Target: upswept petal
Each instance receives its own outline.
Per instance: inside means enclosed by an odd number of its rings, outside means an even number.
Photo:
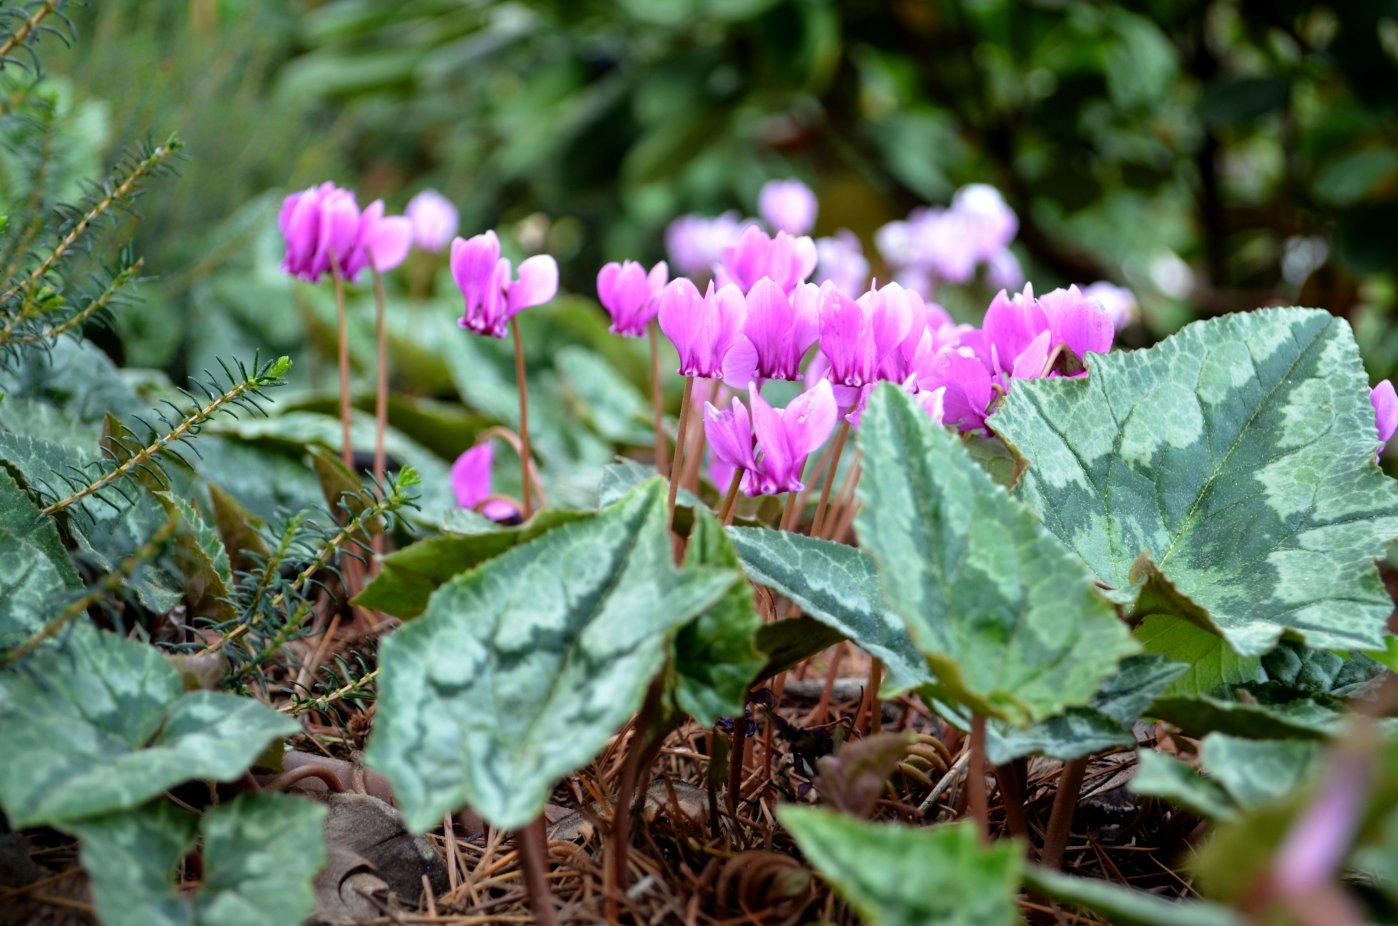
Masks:
[[[1088,352],[1105,353],[1111,349],[1115,328],[1111,318],[1096,300],[1085,296],[1074,286],[1056,290],[1039,297],[1038,302],[1053,333],[1054,346],[1064,344],[1081,359]]]
[[[512,315],[526,308],[542,305],[555,297],[558,289],[558,268],[555,259],[550,255],[536,255],[526,259],[519,264],[517,281],[509,283],[507,297],[508,313]]]
[[[1045,330],[1035,337],[1033,341],[1014,359],[1010,373],[1011,377],[1019,379],[1040,378],[1044,375],[1044,368],[1051,352],[1052,332]]]
[[[704,412],[705,436],[716,457],[729,465],[750,470],[755,467],[754,458],[753,435],[749,414],[739,398],[733,397],[730,409],[722,410],[706,402]]]
[[[472,306],[479,306],[484,300],[485,289],[492,283],[500,256],[500,243],[492,229],[469,239],[457,238],[453,240],[450,255],[450,266],[455,282],[465,297],[469,312]]]
[[[791,401],[783,413],[784,424],[791,453],[798,462],[823,445],[833,431],[838,415],[838,409],[829,380],[820,380],[815,387],[804,392]]]
[[[1398,396],[1391,381],[1386,379],[1373,388],[1370,395],[1371,403],[1375,411],[1376,425],[1380,445],[1386,444],[1398,428]]]
[[[696,336],[707,308],[697,289],[691,281],[682,276],[668,283],[657,298],[659,323],[662,331],[677,349],[680,359],[679,374],[685,376],[698,376],[695,346]]]
[[[991,365],[991,359],[988,353],[993,346],[999,361],[991,368],[996,372],[1010,372],[1006,365],[1011,365],[1041,332],[1049,329],[1048,321],[1042,309],[1033,297],[1032,287],[1027,284],[1023,292],[1010,298],[1003,289],[994,297],[986,312],[982,327],[984,349],[988,352],[981,358]]]
[[[472,509],[490,495],[493,458],[493,446],[487,442],[471,448],[460,455],[453,464],[450,471],[451,485],[459,505],[464,508]]]
[[[795,457],[792,451],[781,412],[772,408],[760,394],[754,384],[749,389],[753,432],[762,454],[758,467],[758,488],[765,494],[787,491],[791,482]]]
[[[398,266],[405,260],[413,242],[413,227],[411,221],[402,215],[376,219],[361,231],[361,242],[371,256],[373,268],[380,272],[386,272]]]

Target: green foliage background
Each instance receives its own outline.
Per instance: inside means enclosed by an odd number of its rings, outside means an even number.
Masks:
[[[680,211],[751,210],[762,181],[799,175],[821,194],[820,234],[850,227],[872,251],[872,230],[921,203],[944,203],[959,184],[983,180],[999,186],[1022,219],[1018,250],[1038,288],[1105,278],[1132,286],[1144,304],[1144,324],[1126,338],[1149,343],[1195,317],[1272,304],[1318,305],[1353,320],[1372,372],[1383,376],[1398,364],[1398,338],[1386,324],[1396,305],[1391,256],[1398,219],[1398,95],[1398,6],[1386,0],[1318,4],[1261,0],[1127,3],[987,0],[621,0],[233,2],[229,0],[112,0],[75,10],[82,51],[48,55],[46,65],[69,81],[77,107],[105,99],[77,131],[99,161],[125,139],[179,129],[189,145],[184,181],[147,198],[137,248],[160,279],[145,289],[149,309],[119,321],[119,350],[137,364],[196,370],[211,341],[286,350],[305,340],[304,321],[288,317],[282,300],[252,299],[238,283],[277,252],[267,233],[279,196],[329,176],[399,210],[417,188],[436,185],[461,207],[465,234],[499,225],[526,251],[547,250],[561,259],[565,289],[589,294],[596,269],[607,258],[660,258],[664,225]]]

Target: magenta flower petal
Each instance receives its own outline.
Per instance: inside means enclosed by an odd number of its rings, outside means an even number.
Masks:
[[[493,458],[492,444],[484,443],[471,448],[460,455],[451,467],[451,485],[459,505],[464,508],[473,509],[491,494],[491,485]]]
[[[459,220],[458,212],[452,203],[435,190],[427,189],[418,193],[409,201],[405,213],[412,227],[412,237],[419,248],[434,253],[439,252],[451,242],[457,232]]]
[[[413,230],[409,219],[401,216],[383,217],[383,201],[376,201],[365,210],[361,222],[358,249],[363,251],[365,263],[371,256],[373,267],[380,272],[386,272],[400,265],[406,257],[411,247]]]
[[[668,284],[657,298],[659,323],[662,331],[678,350],[680,362],[679,373],[685,376],[699,376],[695,371],[698,367],[697,342],[703,314],[708,310],[705,301],[692,282],[681,276]]]
[[[1096,300],[1085,297],[1075,286],[1046,293],[1037,300],[1052,331],[1054,346],[1065,345],[1081,359],[1089,352],[1104,353],[1110,350],[1115,331],[1112,320]]]
[[[739,399],[734,396],[729,410],[721,410],[706,402],[704,412],[705,436],[716,457],[730,466],[750,470],[754,468],[753,434],[749,414]]]
[[[1398,428],[1398,396],[1391,381],[1386,379],[1382,381],[1371,390],[1370,399],[1375,412],[1375,418],[1379,441],[1380,452]]]
[[[785,410],[773,409],[761,396],[754,385],[749,387],[753,432],[761,453],[751,494],[772,494],[805,489],[799,475],[807,457],[829,438],[838,414],[830,383],[822,379],[814,387],[792,401]]]
[[[507,300],[510,316],[526,308],[538,306],[548,302],[556,296],[558,288],[558,268],[555,259],[549,255],[536,255],[522,261],[518,269],[518,280],[509,284]]]
[[[1022,379],[1042,378],[1051,351],[1052,333],[1045,329],[1014,359],[1010,374],[1012,378]]]
[[[789,403],[783,414],[790,450],[793,457],[803,460],[826,442],[834,428],[839,413],[829,380],[822,380],[814,387],[804,392]]]
[[[497,264],[500,258],[500,243],[492,230],[468,239],[457,238],[451,243],[450,266],[455,282],[465,298],[469,314],[472,307],[483,305],[493,284]]]
[[[759,192],[758,212],[770,228],[794,235],[805,235],[814,226],[818,205],[815,195],[807,186],[797,179],[768,181]]]
[[[598,274],[598,298],[613,320],[610,331],[628,337],[645,337],[647,326],[659,307],[654,298],[664,286],[667,273],[665,262],[658,263],[649,275],[639,263],[628,261],[620,264],[608,263]]]

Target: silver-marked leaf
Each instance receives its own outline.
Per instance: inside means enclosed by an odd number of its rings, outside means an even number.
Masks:
[[[465,802],[503,829],[522,826],[539,814],[556,782],[593,758],[619,726],[638,709],[650,680],[662,668],[672,632],[720,600],[739,577],[733,570],[675,569],[666,521],[665,484],[654,479],[590,520],[563,525],[446,583],[433,594],[422,617],[388,637],[382,645],[378,720],[366,754],[369,763],[389,777],[409,828],[420,832]]]
[[[1373,564],[1398,532],[1398,486],[1373,465],[1377,438],[1366,376],[1348,323],[1317,309],[1267,309],[1197,322],[1148,350],[1087,357],[1087,378],[1018,381],[990,425],[1030,463],[1019,489],[1049,529],[1080,555],[1099,579],[1129,604],[1146,583],[1163,592],[1137,613],[1172,613],[1216,628],[1241,655],[1261,655],[1289,629],[1314,646],[1335,649],[1378,649],[1391,605]]]
[[[1203,738],[1200,758],[1204,770],[1213,777],[1238,805],[1244,808],[1257,807],[1285,796],[1303,783],[1309,776],[1320,750],[1319,742],[1307,740],[1259,740],[1236,737],[1220,733],[1211,733]]]
[[[767,659],[753,647],[753,638],[762,621],[754,606],[753,588],[744,582],[736,582],[720,600],[694,620],[683,626],[675,638],[672,664],[672,695],[676,706],[704,726],[711,726],[722,716],[731,716],[743,713],[746,693]],[[706,509],[699,507],[686,549],[685,566],[741,570],[739,559],[720,522]]]
[[[7,470],[0,468],[0,651],[17,646],[59,613],[67,600],[73,597],[82,584],[68,557],[52,520],[44,516]]]
[[[1341,703],[1302,696],[1269,685],[1244,687],[1232,692],[1224,687],[1209,695],[1165,695],[1156,699],[1145,712],[1150,716],[1174,724],[1186,735],[1196,737],[1216,732],[1256,739],[1322,739],[1339,732],[1345,722]]]
[[[20,757],[0,763],[0,804],[15,827],[62,823],[137,806],[177,784],[194,779],[234,780],[277,738],[298,732],[298,723],[252,699],[209,690],[185,693],[179,672],[153,647],[76,624],[64,639],[64,646],[45,649],[25,659],[3,679],[10,694],[0,713],[0,755]]]
[[[1232,910],[1217,904],[1198,900],[1168,900],[1143,890],[1134,890],[1109,881],[1071,876],[1037,866],[1025,866],[1023,877],[1025,884],[1036,892],[1064,903],[1093,913],[1115,926],[1245,926],[1247,921]]]
[[[1238,813],[1238,805],[1220,783],[1205,776],[1184,761],[1152,750],[1142,749],[1138,757],[1138,765],[1129,783],[1130,789],[1137,795],[1161,798],[1211,820],[1232,820]]]
[[[178,517],[180,525],[176,538],[176,562],[184,578],[185,598],[190,615],[222,620],[234,617],[232,606],[227,600],[233,586],[231,567],[227,550],[214,527],[208,523],[198,509],[186,499],[171,492],[155,492],[156,499],[169,515]]]
[[[326,808],[308,799],[279,794],[244,794],[227,804],[210,808],[200,820],[161,800],[133,810],[84,820],[66,827],[82,840],[80,858],[89,874],[99,915],[107,926],[260,926],[273,923],[298,923],[312,910],[315,900],[310,881],[325,862],[326,852],[321,830]],[[203,833],[203,880],[194,893],[180,891],[174,880],[176,865],[193,846],[198,833]]]
[[[813,618],[836,630],[885,663],[886,671],[881,690],[882,697],[890,697],[933,681],[901,618],[883,602],[873,562],[858,548],[780,530],[731,527],[728,532],[750,578],[787,596]]]
[[[1150,703],[1190,667],[1156,655],[1143,654],[1125,657],[1116,672],[1104,681],[1088,706],[1069,708],[1064,712],[1023,729],[998,721],[987,724],[987,758],[993,764],[999,765],[1024,756],[1039,754],[1066,760],[1114,749],[1135,746],[1136,739],[1132,728]]]
[[[489,530],[466,533],[447,532],[426,538],[387,555],[380,560],[380,572],[354,600],[356,604],[406,619],[416,617],[426,608],[430,595],[446,581],[541,535],[558,526],[592,518],[594,513],[545,508],[524,524],[503,528],[492,523]]]
[[[856,522],[860,540],[876,564],[884,597],[903,620],[944,690],[970,710],[1020,725],[1047,718],[1071,706],[1086,705],[1123,657],[1138,649],[1110,605],[1096,593],[1084,566],[973,461],[957,437],[936,423],[910,397],[894,386],[878,387],[862,420],[859,441],[864,467],[859,493],[862,503]]]
[[[1019,921],[1014,900],[1022,865],[1022,845],[1008,840],[982,847],[976,824],[970,821],[927,827],[872,823],[818,808],[783,805],[778,810],[778,820],[790,831],[809,861],[869,926],[1011,926]]]
[[[633,460],[618,460],[603,467],[601,480],[598,487],[598,505],[604,507],[615,503],[636,487],[657,476],[656,468]],[[677,494],[677,507],[701,507],[702,503],[689,490],[681,488]]]

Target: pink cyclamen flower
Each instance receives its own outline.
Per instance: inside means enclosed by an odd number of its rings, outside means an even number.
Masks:
[[[612,318],[611,332],[629,337],[644,337],[650,320],[658,313],[657,297],[668,281],[668,268],[664,261],[657,263],[648,274],[642,265],[633,261],[626,261],[620,264],[613,262],[607,264],[599,271],[597,285],[599,300]]]
[[[680,359],[679,374],[688,377],[714,379],[723,377],[723,363],[728,352],[741,335],[746,311],[744,295],[734,286],[726,286],[715,292],[712,285],[703,297],[691,281],[682,277],[667,284],[657,298],[659,323],[662,331],[677,349]]]
[[[749,222],[743,221],[737,212],[731,211],[715,217],[684,215],[673,220],[667,227],[665,235],[666,249],[672,265],[680,274],[702,277],[710,276],[721,259],[723,251],[736,243]]]
[[[838,414],[833,392],[828,381],[823,380],[791,401],[785,409],[775,409],[762,398],[755,384],[749,386],[750,413],[736,397],[728,411],[706,404],[705,413],[706,436],[717,458],[730,466],[743,469],[741,489],[749,496],[804,490],[800,475],[807,457],[826,441],[833,430]]]
[[[361,212],[353,193],[328,182],[285,198],[279,217],[279,225],[286,243],[286,253],[282,268],[285,272],[314,283],[336,268],[350,282],[372,261],[376,270],[385,271],[397,266],[405,257],[411,242],[411,231],[408,219],[401,217],[385,217],[382,200],[377,200]]]
[[[1379,442],[1378,452],[1376,452],[1376,460],[1386,444],[1398,428],[1398,398],[1391,380],[1383,380],[1371,390],[1370,399],[1375,412],[1375,419]]]
[[[1089,352],[1104,353],[1110,350],[1114,336],[1112,321],[1096,300],[1086,298],[1075,286],[1050,292],[1036,300],[1031,285],[1026,285],[1023,292],[1010,297],[1002,290],[992,301],[984,319],[981,338],[982,360],[1006,388],[1010,378],[1036,378],[1044,375],[1055,349],[1065,348],[1081,359]]]
[[[817,200],[812,190],[798,179],[768,181],[760,190],[758,204],[758,211],[764,222],[775,231],[785,232],[791,235],[805,235],[813,228],[818,208]]]
[[[879,291],[867,293],[853,302],[828,283],[821,286],[819,342],[822,356],[829,365],[829,377],[833,384],[857,388],[876,381],[882,361],[908,337],[916,318],[912,304],[905,296],[906,291],[894,284]]]
[[[427,189],[418,193],[409,201],[405,213],[412,225],[414,240],[418,247],[436,254],[447,247],[457,233],[459,220],[458,212],[451,202],[435,190]]]
[[[772,280],[764,278],[756,283],[746,297],[746,312],[743,333],[726,354],[724,362],[724,380],[736,388],[745,388],[749,382],[760,382],[770,379],[794,381],[801,379],[801,362],[807,350],[817,339],[819,332],[819,288],[812,284],[802,284],[789,296]]]
[[[868,288],[870,265],[862,250],[859,238],[847,229],[840,229],[834,237],[820,238],[815,241],[818,257],[815,283],[831,282],[840,292],[854,299]]]
[[[795,237],[780,231],[772,238],[755,225],[750,225],[742,234],[737,243],[723,251],[721,264],[716,272],[719,284],[734,284],[745,294],[763,277],[769,278],[778,284],[784,292],[790,293],[814,272],[818,258],[815,242],[807,237]]]
[[[987,409],[995,395],[991,374],[971,346],[952,346],[938,352],[924,373],[917,375],[919,394],[941,392],[940,404],[942,408],[941,421],[966,432],[984,427]]]
[[[1120,331],[1136,318],[1138,311],[1138,304],[1134,294],[1129,290],[1104,281],[1100,281],[1082,288],[1083,297],[1097,301],[1111,321],[1115,330]]]
[[[356,245],[359,235],[360,211],[353,193],[327,182],[286,197],[279,214],[279,226],[285,240],[286,252],[282,267],[284,272],[310,282],[316,282],[332,270],[332,259],[342,266],[345,258]]]
[[[451,467],[451,485],[459,505],[464,508],[478,510],[487,517],[496,521],[510,520],[518,514],[516,508],[508,502],[500,499],[490,499],[493,461],[493,447],[489,442],[471,448],[460,455]]]
[[[356,243],[344,260],[343,273],[348,280],[354,280],[362,268],[372,265],[378,272],[385,272],[398,266],[406,257],[412,242],[412,230],[410,220],[401,216],[388,217],[383,215],[384,207],[382,200],[376,200],[363,210],[361,215]]]
[[[452,241],[450,261],[453,277],[465,300],[465,313],[458,323],[478,334],[499,338],[506,337],[508,320],[524,309],[546,303],[556,295],[558,286],[558,268],[553,256],[537,255],[520,262],[518,280],[511,280],[511,262],[500,256],[500,242],[492,230],[467,240],[458,237]]]

